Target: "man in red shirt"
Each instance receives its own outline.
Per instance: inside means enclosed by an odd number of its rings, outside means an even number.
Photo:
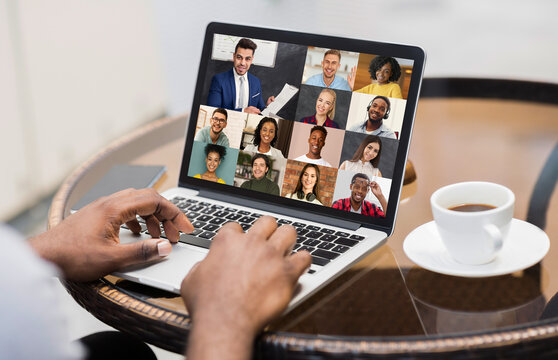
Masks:
[[[387,201],[384,196],[378,183],[370,181],[367,175],[361,173],[357,173],[353,177],[350,184],[351,196],[348,198],[340,199],[333,203],[332,208],[358,213],[374,217],[385,217],[385,210],[387,207]],[[381,205],[381,208],[374,204],[365,200],[365,198],[369,190],[377,197]]]

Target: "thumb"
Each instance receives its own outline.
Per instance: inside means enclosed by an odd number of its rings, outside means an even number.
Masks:
[[[122,267],[139,264],[161,259],[170,254],[172,250],[172,246],[167,239],[152,238],[128,244],[123,244],[117,245],[117,255],[120,259],[121,265]]]

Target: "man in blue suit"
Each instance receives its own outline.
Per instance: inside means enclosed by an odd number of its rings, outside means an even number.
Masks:
[[[259,114],[265,107],[274,100],[273,96],[268,97],[266,104],[263,100],[260,80],[255,76],[247,72],[252,64],[254,53],[257,46],[251,39],[243,38],[237,43],[233,57],[233,69],[213,76],[210,87],[207,102],[209,106]]]

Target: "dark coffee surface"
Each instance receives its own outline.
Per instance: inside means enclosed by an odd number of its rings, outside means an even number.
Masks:
[[[449,208],[449,210],[464,212],[474,212],[490,210],[496,208],[495,206],[484,204],[464,204],[455,206]]]

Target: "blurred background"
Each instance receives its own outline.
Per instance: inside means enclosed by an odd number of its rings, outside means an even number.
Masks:
[[[425,77],[474,77],[512,79],[558,83],[558,21],[558,2],[541,0],[524,1],[512,0],[395,0],[385,1],[363,0],[248,0],[241,2],[218,0],[207,1],[149,0],[49,0],[0,0],[0,139],[1,153],[0,220],[12,224],[27,236],[44,230],[50,199],[65,177],[78,166],[106,145],[135,128],[164,115],[182,114],[190,111],[205,26],[212,21],[219,21],[417,45],[427,50]]]
[[[326,0],[250,0],[240,3],[218,0],[203,2],[168,0],[115,0],[111,1],[63,0],[0,0],[0,128],[3,175],[0,188],[0,220],[11,223],[26,233],[35,231],[26,220],[45,215],[49,198],[68,174],[102,147],[133,129],[160,116],[182,114],[190,111],[205,26],[212,21],[221,21],[418,45],[427,51],[425,77],[483,77],[558,82],[558,25],[555,19],[558,3],[550,0],[524,1],[393,0],[389,1],[354,0],[348,1]]]

